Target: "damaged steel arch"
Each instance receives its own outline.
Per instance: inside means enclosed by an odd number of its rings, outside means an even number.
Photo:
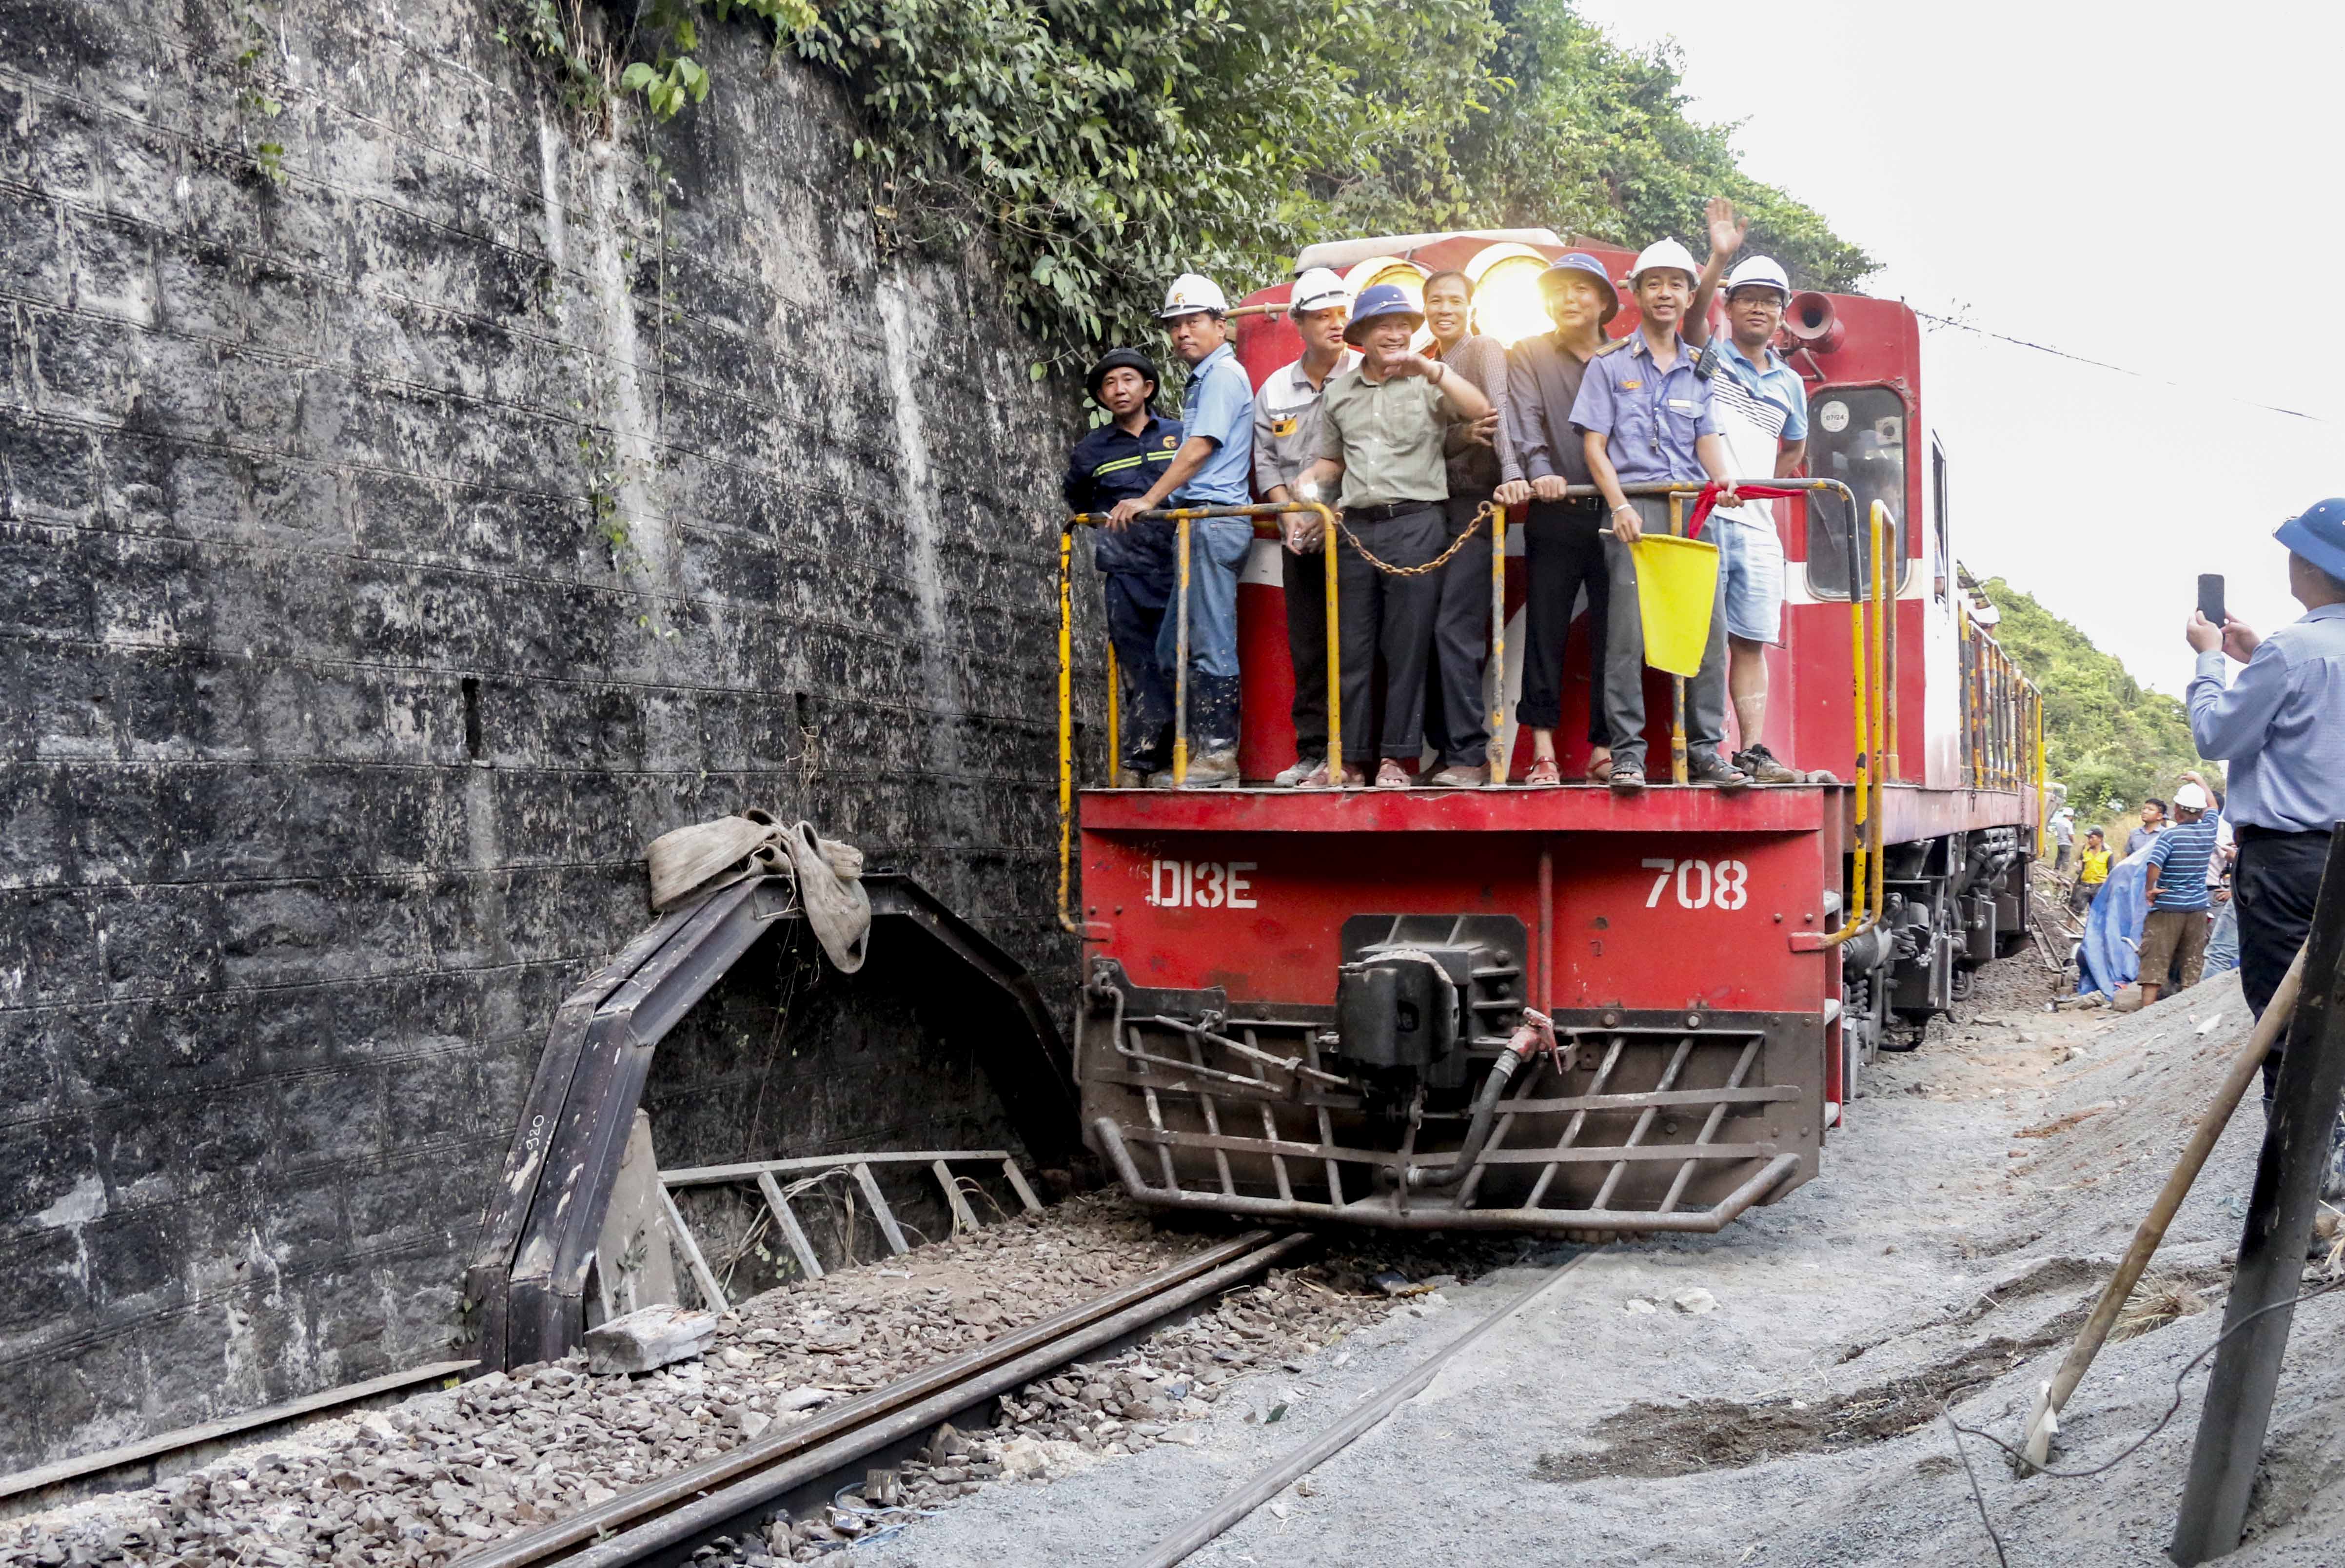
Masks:
[[[464,1285],[468,1328],[484,1371],[559,1358],[575,1348],[583,1332],[586,1278],[630,1127],[657,1043],[776,923],[803,918],[789,876],[766,875],[726,885],[672,908],[569,996],[557,1009]],[[1061,1165],[1081,1152],[1069,1056],[1058,1029],[1024,969],[907,875],[878,872],[865,876],[879,942],[925,944],[961,983],[980,1058],[1009,1119],[1038,1165]]]

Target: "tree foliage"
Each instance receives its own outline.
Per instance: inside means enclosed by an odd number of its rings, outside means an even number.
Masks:
[[[1179,271],[1206,271],[1236,295],[1284,274],[1296,248],[1319,238],[1442,228],[1538,226],[1628,243],[1699,233],[1701,201],[1726,193],[1753,211],[1755,235],[1804,282],[1845,288],[1871,265],[1811,209],[1736,171],[1728,131],[1687,119],[1675,56],[1624,50],[1555,0],[836,0],[795,35],[797,50],[847,79],[871,130],[857,149],[873,169],[884,236],[899,243],[952,244],[988,231],[1010,265],[1010,302],[1066,359],[1150,334],[1149,309]]]
[[[2098,650],[2082,632],[1997,577],[1980,585],[2002,616],[1995,634],[2044,694],[2047,764],[2053,780],[2066,784],[2081,825],[2131,808],[2151,796],[2170,800],[2184,769],[2218,775],[2197,755],[2183,703],[2172,697],[2142,689],[2117,658]]]

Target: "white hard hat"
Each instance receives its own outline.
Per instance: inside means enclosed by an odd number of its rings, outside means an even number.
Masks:
[[[1787,300],[1792,291],[1784,269],[1771,258],[1762,256],[1754,256],[1742,260],[1726,277],[1723,288],[1730,295],[1737,288],[1748,286],[1771,287],[1782,292]]]
[[[1294,284],[1289,309],[1291,315],[1298,316],[1305,312],[1332,308],[1349,308],[1351,297],[1340,276],[1331,268],[1315,267],[1302,271]]]
[[[2195,783],[2185,783],[2176,792],[2172,804],[2176,808],[2204,811],[2212,805],[2211,799],[2206,791]]]
[[[1157,314],[1159,319],[1172,319],[1183,316],[1203,312],[1225,314],[1229,307],[1221,288],[1212,280],[1199,274],[1183,273],[1168,288],[1163,305]]]
[[[1628,275],[1627,280],[1633,288],[1640,275],[1650,269],[1660,268],[1683,269],[1690,282],[1699,277],[1700,268],[1687,248],[1673,238],[1663,238],[1649,246],[1640,252]]]

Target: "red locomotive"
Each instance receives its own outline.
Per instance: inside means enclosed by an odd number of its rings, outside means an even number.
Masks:
[[[1080,805],[1080,900],[1064,912],[1088,946],[1074,1047],[1087,1139],[1142,1203],[1380,1227],[1711,1231],[1812,1178],[1860,1070],[1885,1043],[1892,1014],[1916,1020],[1961,998],[1976,966],[2025,940],[2027,873],[2042,806],[2041,712],[2034,691],[1971,615],[1954,579],[1946,455],[1925,424],[1918,321],[1902,303],[1806,292],[1791,300],[1781,346],[1808,384],[1810,491],[1776,508],[1789,568],[1783,646],[1771,649],[1768,745],[1793,764],[1845,781],[1725,792],[1664,785],[1625,798],[1595,785],[1398,791],[1062,787],[1062,805]],[[1539,329],[1536,274],[1568,248],[1591,251],[1619,277],[1628,254],[1532,231],[1375,238],[1312,248],[1296,263],[1344,270],[1353,289],[1459,267],[1475,278],[1480,329],[1509,339]],[[1264,779],[1294,757],[1277,542],[1261,538],[1241,582],[1244,775]],[[1506,724],[1498,753],[1519,774],[1529,748],[1512,723],[1522,643],[1519,540],[1508,540],[1493,590]],[[1236,349],[1256,384],[1301,351],[1279,285],[1239,309]],[[1576,629],[1560,742],[1566,778],[1578,776],[1589,664]],[[1670,682],[1652,672],[1655,757],[1669,756]],[[1061,766],[1072,758],[1062,635]],[[1524,1027],[1526,1008],[1552,1019],[1552,1037]],[[1629,302],[1610,330],[1636,329]]]

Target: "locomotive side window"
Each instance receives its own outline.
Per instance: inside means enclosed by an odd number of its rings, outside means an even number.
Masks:
[[[1911,572],[1905,512],[1906,412],[1901,398],[1887,387],[1822,389],[1812,399],[1807,467],[1811,477],[1836,480],[1848,486],[1857,501],[1854,521],[1861,585],[1870,582],[1869,520],[1873,501],[1885,502],[1896,534],[1891,558],[1897,562],[1896,584],[1901,590]],[[1807,568],[1810,590],[1818,598],[1847,598],[1850,593],[1850,533],[1852,523],[1846,505],[1834,494],[1813,495],[1809,507]]]
[[[1934,591],[1936,598],[1943,601],[1949,597],[1952,554],[1949,518],[1948,461],[1943,443],[1934,432],[1932,439],[1932,494],[1934,513]]]

